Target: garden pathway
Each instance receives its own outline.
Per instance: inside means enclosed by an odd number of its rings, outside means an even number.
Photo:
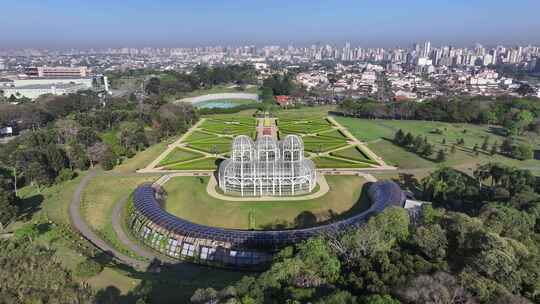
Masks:
[[[136,269],[145,270],[148,268],[149,263],[138,260],[121,253],[101,239],[98,235],[93,232],[84,221],[80,213],[81,201],[81,193],[88,184],[97,174],[96,169],[92,169],[81,181],[73,195],[69,208],[70,219],[74,228],[86,239],[95,246],[104,252],[110,255],[121,263],[128,265]]]

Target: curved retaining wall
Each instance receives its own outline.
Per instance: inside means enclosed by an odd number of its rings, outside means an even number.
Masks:
[[[275,231],[254,231],[230,229],[211,227],[193,223],[170,214],[162,209],[155,195],[155,189],[150,185],[141,185],[135,191],[133,197],[133,204],[130,211],[129,225],[135,236],[152,248],[170,257],[181,260],[188,260],[204,264],[235,268],[260,268],[271,261],[272,253],[288,245],[302,241],[311,237],[329,232],[338,231],[358,226],[366,222],[369,217],[382,211],[389,206],[403,206],[405,201],[405,194],[396,183],[389,181],[379,181],[372,184],[368,190],[368,195],[372,203],[368,210],[343,220],[329,224],[310,228]]]

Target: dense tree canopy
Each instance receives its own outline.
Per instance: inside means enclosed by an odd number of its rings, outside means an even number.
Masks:
[[[68,304],[81,303],[93,303],[93,296],[91,291],[83,287],[73,279],[71,275],[54,257],[54,252],[48,249],[42,248],[27,241],[9,241],[0,239],[0,263],[2,270],[0,273],[0,298],[2,303],[64,303]]]

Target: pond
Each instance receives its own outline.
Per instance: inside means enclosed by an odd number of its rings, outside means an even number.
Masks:
[[[232,108],[241,105],[249,104],[257,102],[255,100],[245,99],[220,99],[218,100],[210,100],[194,103],[194,107],[202,109],[203,108],[219,108],[223,109]]]

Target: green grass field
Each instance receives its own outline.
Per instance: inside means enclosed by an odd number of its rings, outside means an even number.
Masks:
[[[316,153],[324,152],[336,149],[348,145],[344,138],[340,140],[340,139],[328,137],[320,136],[303,136],[305,150]]]
[[[164,185],[167,195],[165,209],[172,214],[196,223],[221,227],[240,229],[250,229],[250,216],[253,227],[257,229],[270,229],[279,227],[290,228],[298,226],[308,226],[334,218],[344,217],[365,210],[368,206],[368,202],[361,196],[364,179],[357,176],[328,176],[327,180],[331,190],[321,198],[305,201],[277,201],[263,202],[259,201],[247,202],[222,201],[209,196],[206,191],[208,177],[175,177]]]
[[[360,147],[354,146],[346,148],[329,153],[333,156],[349,159],[357,161],[368,162],[368,163],[377,164],[377,162],[371,159],[366,153],[362,151]]]
[[[488,152],[480,150],[478,156],[473,150],[474,145],[481,146],[487,135],[490,149],[493,143],[501,144],[504,138],[496,134],[494,127],[461,123],[453,123],[421,121],[387,120],[373,120],[343,117],[333,117],[340,123],[348,129],[353,135],[361,140],[368,142],[368,147],[374,152],[383,158],[387,163],[407,170],[414,169],[419,174],[424,175],[428,172],[442,166],[451,166],[469,172],[479,164],[490,162],[500,162],[508,165],[531,170],[536,175],[540,175],[540,161],[536,160],[519,161],[500,155],[491,156]],[[391,142],[395,132],[401,128],[405,133],[410,132],[414,135],[419,135],[427,137],[429,142],[434,145],[434,152],[442,149],[447,151],[447,160],[441,163],[434,162],[435,152],[429,159],[423,158],[396,145]],[[529,142],[538,149],[540,137],[529,134],[531,136],[518,138],[518,142]],[[457,145],[455,154],[450,153],[452,145],[460,138],[464,138],[465,144],[462,148]],[[446,144],[442,143],[445,138]]]
[[[210,139],[219,138],[215,135],[200,131],[194,131],[182,141],[189,143],[198,141],[202,140],[206,140]]]
[[[159,166],[165,166],[180,162],[191,160],[202,157],[204,155],[196,152],[181,148],[176,147],[173,151],[166,156],[159,164]]]
[[[332,131],[320,132],[316,135],[323,137],[328,137],[334,139],[346,140],[348,139],[341,131],[337,130],[330,130]]]
[[[221,161],[222,160],[217,158],[211,157],[207,158],[204,158],[186,162],[178,163],[171,165],[167,166],[166,169],[173,170],[215,170],[218,166]]]

